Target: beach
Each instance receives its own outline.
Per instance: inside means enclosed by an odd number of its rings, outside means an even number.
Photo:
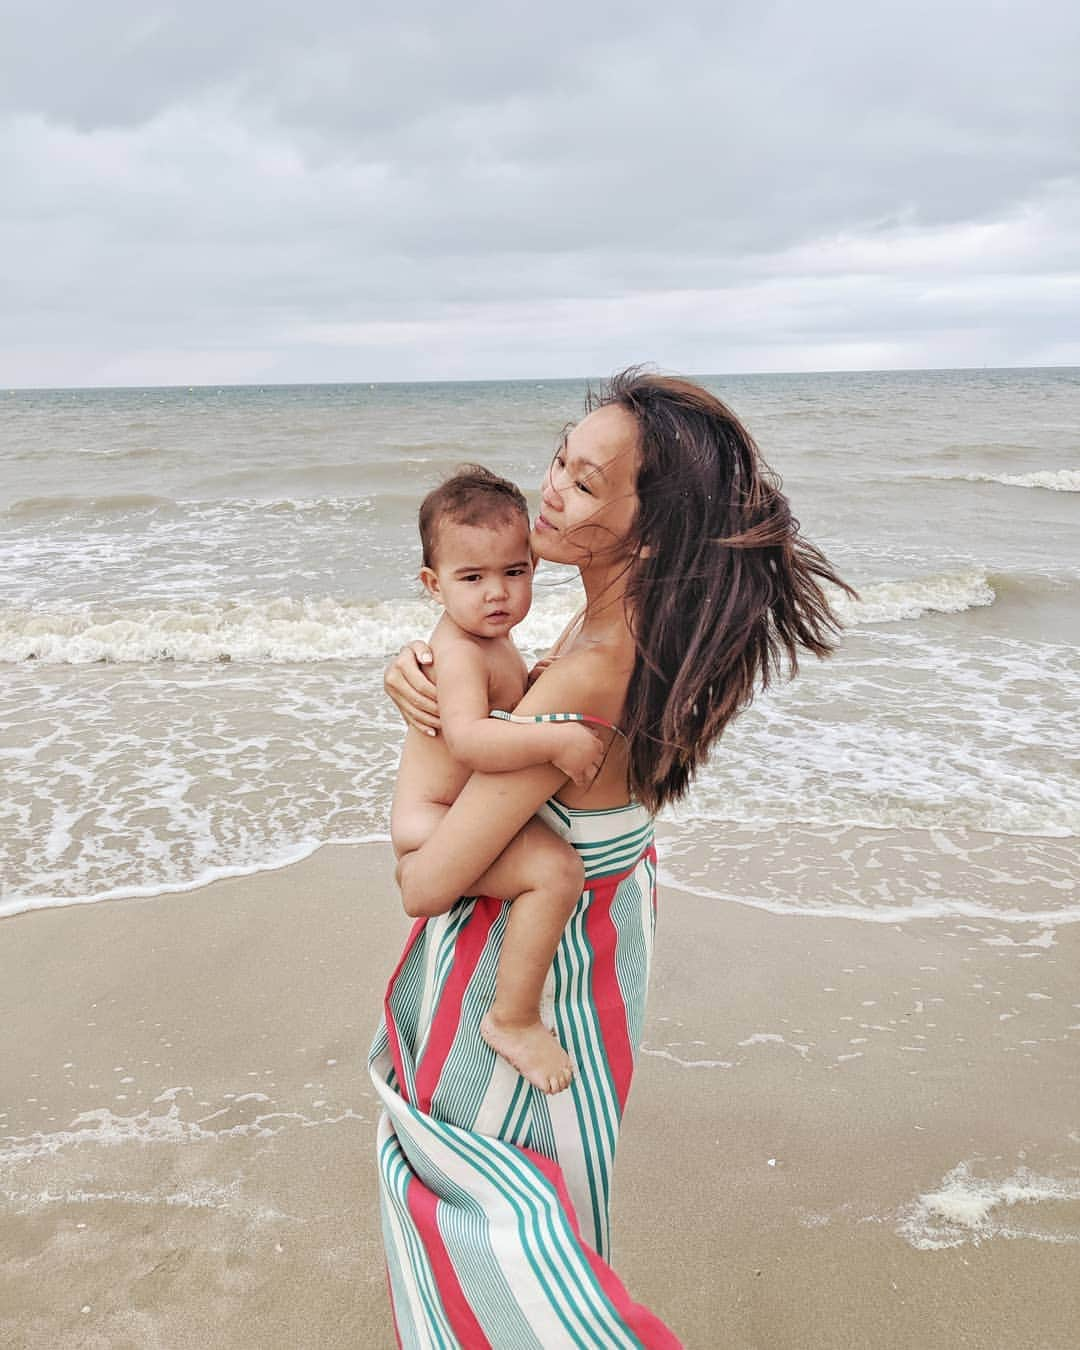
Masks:
[[[1008,945],[977,925],[939,918],[892,924],[774,914],[746,905],[717,906],[681,890],[663,888],[647,1032],[625,1121],[615,1185],[615,1266],[632,1293],[670,1323],[689,1347],[1074,1347],[1080,1318],[1080,1111],[1076,1089],[1078,927],[1018,932]],[[409,926],[396,904],[388,846],[327,846],[300,863],[180,895],[42,910],[2,922],[5,1122],[0,1165],[0,1344],[40,1350],[74,1347],[392,1347],[375,1193],[374,1097],[364,1062],[384,983]]]
[[[381,690],[384,665],[403,640],[428,634],[437,612],[419,596],[416,509],[423,494],[462,461],[481,461],[535,493],[563,428],[583,407],[587,380],[9,391],[0,400],[0,1239],[0,1345],[14,1350],[393,1345],[375,1193],[375,1096],[365,1065],[383,994],[409,928],[394,889],[387,820],[403,727]],[[693,1348],[1076,1350],[1080,1342],[1080,777],[1079,370],[1051,368],[701,377],[749,423],[808,537],[860,594],[830,596],[844,625],[836,654],[762,690],[718,741],[687,798],[657,820],[661,902],[648,1016],[614,1172],[614,1269]],[[532,658],[553,643],[581,600],[572,576],[544,566],[516,642]]]

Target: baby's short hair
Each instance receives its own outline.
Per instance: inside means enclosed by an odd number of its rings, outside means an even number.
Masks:
[[[529,513],[525,497],[515,484],[477,464],[464,464],[424,498],[418,515],[424,567],[433,567],[440,525],[445,519],[461,525],[493,527],[509,522],[519,515],[528,527]]]

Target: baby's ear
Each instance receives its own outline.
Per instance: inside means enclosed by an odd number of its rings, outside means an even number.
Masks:
[[[441,603],[441,593],[437,573],[431,568],[425,566],[420,569],[419,579],[430,596]]]

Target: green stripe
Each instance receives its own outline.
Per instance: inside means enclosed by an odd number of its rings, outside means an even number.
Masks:
[[[439,1122],[428,1119],[423,1122],[443,1139],[443,1144],[493,1184],[518,1216],[518,1230],[522,1251],[547,1297],[549,1304],[570,1335],[576,1338],[575,1331],[567,1316],[574,1311],[572,1303],[567,1301],[570,1292],[563,1281],[560,1266],[547,1252],[543,1241],[538,1242],[535,1249],[547,1262],[550,1274],[560,1289],[556,1293],[541,1267],[528,1236],[527,1225],[530,1220],[539,1235],[540,1205],[529,1203],[531,1192],[522,1183],[519,1196],[510,1188],[515,1172],[514,1162],[508,1159],[509,1166],[501,1170],[484,1157],[482,1149],[472,1148],[480,1157],[468,1157],[471,1142],[466,1135],[459,1141]],[[572,1274],[568,1262],[564,1271],[568,1276]],[[552,1232],[552,1237],[558,1242],[558,1235]],[[581,1255],[570,1251],[569,1256]]]
[[[445,1173],[424,1149],[413,1134],[408,1137],[408,1162],[416,1172],[418,1179],[436,1198],[436,1222],[447,1246],[455,1272],[481,1325],[495,1331],[494,1341],[525,1348],[539,1345],[504,1276],[490,1241],[490,1224],[482,1206],[477,1199]]]
[[[624,812],[642,813],[646,809],[638,802],[632,800],[624,804],[605,808],[588,808],[567,806],[560,803],[570,816],[583,818],[609,816]]]
[[[532,723],[566,722],[570,721],[581,722],[586,720],[586,715],[578,713],[559,712],[545,713],[533,715],[517,714],[502,710],[492,710],[489,716],[497,719],[516,722],[523,724]],[[602,719],[591,719],[598,721]]]
[[[425,1252],[407,1208],[407,1189],[412,1173],[402,1154],[399,1141],[392,1135],[384,1146],[381,1157],[383,1175],[395,1199],[402,1237],[408,1249],[409,1267],[415,1278],[419,1294],[427,1313],[428,1329],[436,1339],[438,1346],[450,1350],[457,1350],[456,1339],[452,1337]]]
[[[535,1108],[532,1114],[531,1125],[527,1145],[542,1156],[558,1161],[558,1150],[547,1098],[543,1093],[535,1095]]]
[[[475,900],[470,898],[456,903],[449,916],[442,932],[439,936],[438,954],[435,963],[434,992],[433,1005],[437,1001],[453,963],[453,959],[457,934],[463,926],[466,918],[470,916],[475,906]]]
[[[577,1089],[577,1101],[584,1100],[593,1126],[591,1136],[586,1132],[583,1115],[579,1112],[584,1137],[592,1140],[594,1147],[584,1153],[589,1178],[595,1230],[601,1255],[608,1251],[608,1199],[610,1187],[609,1159],[613,1157],[618,1133],[618,1116],[611,1110],[608,1098],[615,1096],[592,999],[591,981],[586,979],[593,966],[593,954],[585,933],[584,916],[582,920],[571,924],[566,933],[567,945],[577,958],[581,987],[577,999],[571,994],[564,1007],[579,1062],[589,1070],[574,1079],[571,1090]]]
[[[564,946],[567,954],[568,990],[565,999],[556,999],[557,1022],[564,1045],[573,1046],[575,1060],[582,1071],[575,1076],[570,1087],[579,1124],[579,1132],[589,1187],[593,1224],[598,1252],[604,1254],[604,1225],[601,1220],[599,1198],[598,1175],[603,1176],[603,1169],[598,1155],[599,1126],[594,1103],[588,1089],[589,1069],[595,1069],[596,1061],[591,1051],[586,1057],[587,1032],[578,1026],[575,1010],[586,1001],[584,963],[576,940],[582,923],[576,916],[564,935]]]
[[[580,1294],[588,1301],[592,1295],[594,1311],[613,1319],[613,1326],[586,1321],[584,1310],[571,1303],[569,1308],[583,1324],[583,1329],[588,1339],[575,1339],[575,1343],[582,1346],[599,1343],[600,1332],[606,1337],[618,1337],[624,1330],[630,1337],[630,1345],[636,1347],[640,1344],[623,1324],[622,1320],[585,1259],[563,1208],[546,1178],[526,1159],[515,1153],[511,1170],[518,1177],[520,1184],[519,1198],[508,1193],[507,1197],[524,1219],[520,1201],[530,1205],[532,1223],[539,1239],[541,1219],[553,1241],[564,1246],[564,1264],[559,1263],[540,1239],[539,1254],[544,1257],[555,1280],[562,1286],[562,1273],[574,1280]],[[567,1320],[560,1305],[556,1304],[553,1309],[566,1326]],[[526,1254],[535,1269],[531,1252],[526,1247]],[[626,1344],[621,1340],[615,1340],[616,1345]],[[595,1300],[599,1300],[600,1308],[595,1308]]]
[[[474,1120],[491,1082],[495,1066],[495,1054],[480,1035],[479,1025],[483,1015],[493,1002],[502,937],[508,918],[509,906],[504,904],[499,916],[492,928],[478,963],[463,993],[459,1024],[448,1054],[440,1071],[437,1085],[432,1095],[432,1110],[449,1119]]]
[[[386,1163],[386,1176],[396,1198],[402,1236],[409,1251],[409,1267],[415,1278],[421,1300],[427,1312],[427,1327],[439,1346],[449,1350],[460,1350],[449,1325],[434,1276],[423,1245],[407,1207],[407,1191],[413,1175],[406,1160],[398,1151]]]
[[[438,1207],[439,1227],[455,1270],[470,1307],[494,1345],[511,1345],[522,1350],[543,1350],[542,1344],[529,1324],[522,1308],[515,1298],[490,1242],[490,1226],[480,1206],[475,1202],[467,1212],[446,1204]]]
[[[394,1311],[403,1345],[418,1344],[412,1307],[406,1293],[397,1243],[390,1219],[390,1199],[386,1193],[386,1187],[380,1184],[380,1216]],[[395,1289],[398,1297],[393,1297]]]
[[[573,1278],[579,1292],[587,1301],[600,1300],[595,1312],[618,1318],[618,1314],[587,1264],[549,1182],[526,1159],[498,1141],[487,1139],[480,1145],[478,1137],[423,1115],[404,1102],[404,1110],[440,1138],[447,1148],[460,1156],[495,1186],[518,1215],[518,1229],[523,1251],[554,1311],[578,1345],[592,1345],[607,1350],[595,1337],[600,1330],[611,1336],[613,1329],[584,1321],[583,1313],[574,1305],[562,1276]],[[554,1242],[564,1249],[564,1263],[559,1263],[541,1240],[534,1247],[529,1244],[527,1226],[530,1221],[539,1239],[541,1219]],[[537,1254],[545,1260],[550,1275],[564,1296],[562,1300],[553,1291],[538,1263]],[[567,1314],[573,1314],[584,1324],[582,1330],[592,1338],[588,1341],[579,1340]],[[636,1338],[616,1324],[615,1330],[624,1330],[632,1337],[629,1344],[644,1350]],[[494,1151],[500,1153],[499,1165],[488,1155]]]
[[[543,805],[561,820],[564,825],[570,826],[571,820],[566,808],[554,798],[551,798]]]
[[[529,1083],[519,1074],[502,1123],[498,1131],[498,1137],[514,1143],[517,1139],[517,1133],[521,1128],[529,1109]],[[515,1121],[515,1111],[518,1117]]]
[[[576,841],[574,845],[578,850],[583,852],[599,850],[615,850],[626,841],[633,841],[633,845],[626,843],[626,847],[637,847],[642,839],[652,833],[652,826],[645,825],[616,836],[607,837],[601,840],[591,841],[586,840]]]
[[[597,841],[580,840],[574,842],[574,847],[584,854],[604,856],[608,854],[623,853],[641,853],[651,839],[652,831],[650,827],[643,827],[613,838]]]
[[[641,850],[632,850],[620,856],[607,857],[586,862],[585,868],[587,882],[592,883],[617,876],[629,871],[635,866],[641,855]]]

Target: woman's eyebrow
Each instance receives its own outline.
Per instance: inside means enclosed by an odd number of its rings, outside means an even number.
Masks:
[[[576,427],[577,423],[568,423],[564,428],[560,437],[560,451],[578,466],[583,466],[593,474],[599,474],[605,483],[610,483],[603,465],[584,456],[569,447],[569,436]]]
[[[586,457],[569,447],[569,435],[574,426],[568,426],[563,432],[561,437],[560,448],[575,464],[584,466],[590,470],[601,475],[607,482],[607,476],[603,465]]]
[[[598,473],[605,483],[609,482],[604,465],[590,459],[578,452],[571,450],[564,441],[563,450],[567,456],[568,462],[573,464],[575,471],[587,470],[586,477],[590,477]]]
[[[574,459],[577,464],[585,467],[594,473],[599,474],[606,482],[608,481],[604,466],[596,462],[581,456],[575,456]]]

